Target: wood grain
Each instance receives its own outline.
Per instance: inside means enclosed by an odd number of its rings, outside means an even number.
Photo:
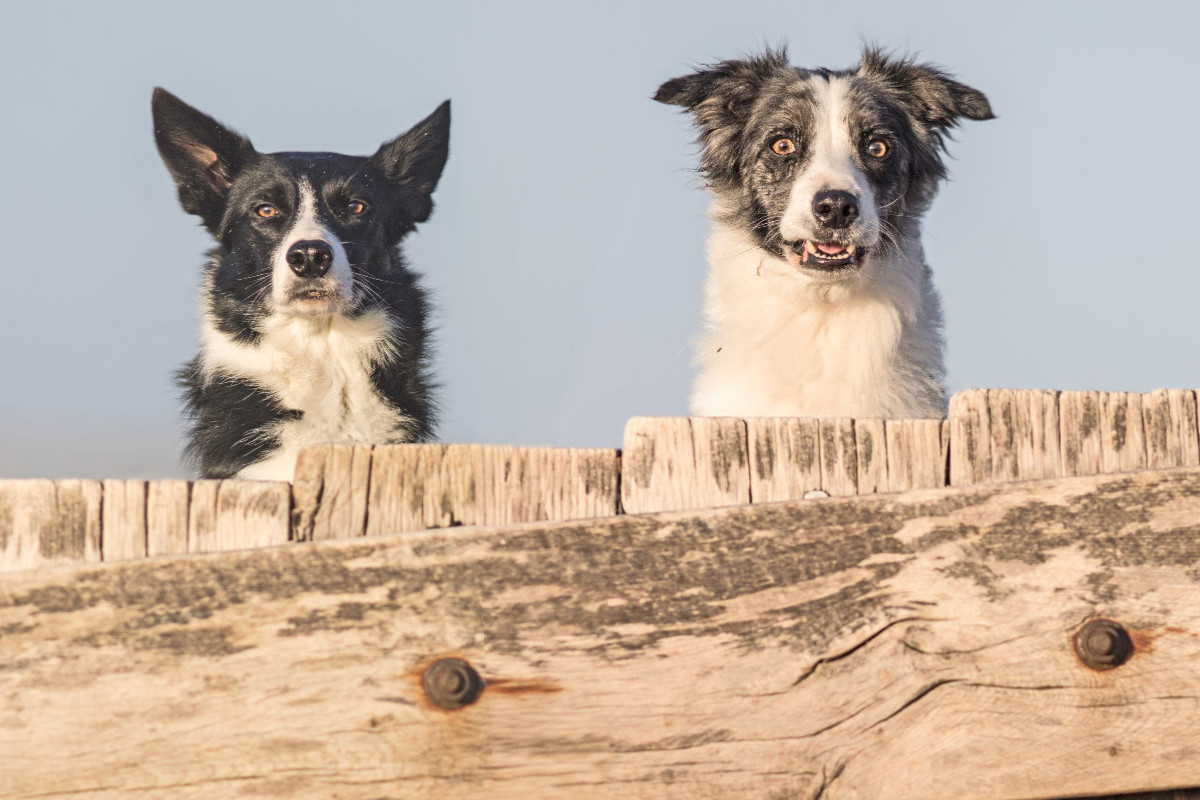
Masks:
[[[895,490],[889,488],[887,441],[884,419],[858,419],[853,421],[854,443],[857,460],[857,494],[881,493]]]
[[[290,484],[283,482],[228,480],[201,480],[193,483],[189,511],[188,547],[191,553],[221,552],[283,544],[289,540],[291,514],[290,501],[291,497]]]
[[[951,486],[964,486],[990,482],[992,472],[990,418],[988,403],[988,393],[986,389],[969,389],[953,394],[949,406],[949,473]]]
[[[147,555],[152,556],[184,554],[188,552],[187,540],[191,484],[187,480],[158,480],[147,483]]]
[[[858,459],[855,432],[855,423],[854,419],[830,418],[819,420],[819,437],[821,457],[822,489],[831,496],[846,496],[858,494]]]
[[[741,419],[712,417],[676,418],[635,417],[628,421],[625,429],[622,456],[622,503],[626,512],[632,514],[750,503],[751,488],[746,421]]]
[[[484,445],[382,445],[375,448],[372,464],[367,529],[368,534],[394,533],[460,525],[501,524],[608,516],[618,512],[620,465],[617,450],[597,449],[530,448]]]
[[[104,480],[102,484],[102,548],[101,557],[104,562],[146,557],[147,553],[147,482],[138,480]]]
[[[1114,392],[1100,394],[1101,454],[1101,472],[1108,473],[1143,470],[1147,468],[1147,452],[1143,421],[1142,396],[1135,393]]]
[[[298,457],[293,480],[293,539],[297,541],[316,541],[365,535],[373,447],[369,445],[328,444],[302,449]]]
[[[752,503],[800,500],[809,492],[822,488],[820,457],[819,422],[816,418],[750,418],[745,420],[748,438],[750,471],[750,495]]]
[[[885,424],[888,480],[888,490],[894,492],[925,488],[935,488],[944,486],[946,482],[946,463],[942,443],[943,420],[887,420]]]
[[[8,764],[0,797],[215,797],[520,799],[553,798],[847,798],[1016,800],[1200,786],[1199,574],[1200,469],[763,505],[570,523],[440,531],[225,554],[9,574],[0,583],[0,745]],[[1135,648],[1130,662],[1105,673],[1086,668],[1074,654],[1072,637],[1084,622],[1099,615],[1127,626]],[[477,703],[449,712],[430,704],[420,680],[435,658],[466,658],[487,682]]]
[[[1091,391],[1063,391],[1059,397],[1062,463],[1063,474],[1069,476],[1097,475],[1101,470],[1101,434],[1099,393]]]
[[[0,571],[85,562],[98,562],[101,557],[101,531],[102,491],[100,482],[85,480],[0,480]]]
[[[1189,390],[1177,390],[1159,389],[1143,395],[1142,400],[1147,456],[1147,466],[1152,469],[1180,466],[1190,466],[1200,463],[1197,447],[1196,424],[1196,395]]]

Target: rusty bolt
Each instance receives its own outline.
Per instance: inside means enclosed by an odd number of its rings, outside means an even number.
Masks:
[[[458,658],[443,658],[435,662],[426,669],[422,679],[423,688],[429,700],[439,707],[448,710],[454,710],[475,702],[483,691],[484,681],[475,669],[465,660]]]
[[[1133,642],[1128,632],[1119,623],[1106,619],[1093,619],[1084,624],[1074,636],[1074,647],[1078,656],[1085,665],[1093,670],[1102,671],[1120,667],[1133,654]]]

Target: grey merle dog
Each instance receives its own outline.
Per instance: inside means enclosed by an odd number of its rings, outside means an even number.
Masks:
[[[432,214],[432,195],[447,159],[450,115],[448,101],[403,135],[384,144],[370,158],[320,152],[259,153],[249,140],[159,88],[151,99],[157,147],[175,181],[184,210],[199,217],[216,242],[205,267],[201,303],[202,328],[199,354],[179,372],[190,422],[189,455],[201,476],[291,480],[299,447],[324,442],[408,442],[429,438],[435,423],[426,295],[398,249],[401,239]]]
[[[962,119],[985,120],[994,116],[986,97],[936,67],[867,48],[858,65],[845,71],[793,67],[782,50],[723,62],[662,84],[654,99],[686,108],[699,131],[700,168],[713,198],[704,333],[697,347],[699,373],[693,385],[692,411],[700,415],[777,416],[938,417],[945,411],[942,311],[920,241],[921,220],[946,172],[943,158],[945,134]]]

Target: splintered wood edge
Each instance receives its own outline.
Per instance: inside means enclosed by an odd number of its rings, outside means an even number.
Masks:
[[[376,798],[383,791],[458,799],[555,797],[602,798],[636,781],[638,797],[867,797],[1002,800],[1200,786],[1200,761],[1178,755],[1200,748],[1194,719],[1200,691],[1193,664],[1200,655],[1198,586],[1200,470],[1190,469],[604,519],[586,522],[453,530],[17,574],[0,581],[0,693],[23,701],[6,707],[0,749],[23,769],[7,774],[0,797],[85,793],[100,797],[186,785],[199,794],[286,792],[291,797]],[[1131,660],[1105,673],[1084,666],[1072,637],[1095,616],[1121,623],[1131,638]],[[452,657],[473,665],[484,689],[475,701],[449,712],[434,702],[422,678],[437,661]],[[114,752],[137,752],[136,762],[112,757]]]

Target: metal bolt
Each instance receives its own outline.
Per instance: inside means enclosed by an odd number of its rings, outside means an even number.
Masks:
[[[434,705],[447,710],[454,710],[470,704],[476,701],[484,689],[484,681],[475,669],[465,660],[458,658],[443,658],[435,662],[426,669],[422,679],[422,684],[427,697]]]
[[[1133,652],[1133,643],[1129,634],[1119,623],[1106,619],[1093,619],[1084,624],[1074,636],[1074,647],[1077,655],[1086,666],[1094,670],[1101,671],[1112,669],[1120,666],[1127,661]]]

